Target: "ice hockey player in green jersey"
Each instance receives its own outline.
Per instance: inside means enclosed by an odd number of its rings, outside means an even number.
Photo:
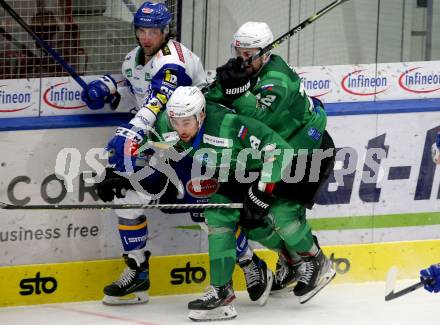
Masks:
[[[300,252],[305,256],[309,256],[310,266],[306,272],[315,277],[323,278],[334,275],[331,271],[331,262],[324,257],[320,249],[315,245],[311,230],[305,218],[305,209],[303,205],[288,199],[274,197],[271,193],[280,182],[285,165],[284,154],[293,149],[275,132],[261,122],[254,119],[229,112],[219,104],[206,102],[201,92],[195,87],[179,87],[170,98],[165,115],[159,117],[156,129],[161,138],[193,157],[194,161],[202,162],[207,171],[215,171],[220,183],[219,191],[211,197],[210,203],[243,202],[244,209],[207,209],[205,213],[209,230],[208,234],[211,281],[211,286],[202,298],[189,302],[189,318],[197,321],[235,318],[237,314],[232,302],[235,298],[232,286],[232,275],[236,259],[234,229],[239,223],[250,239],[255,240],[270,249],[278,251],[284,248],[289,252]],[[319,269],[324,271],[318,274],[314,270]]]
[[[244,63],[262,49],[273,42],[273,35],[268,25],[263,22],[247,22],[240,27],[234,35],[231,46],[234,58],[230,59],[226,64],[217,69],[217,82],[208,92],[207,99],[232,107],[238,114],[252,117],[264,123],[274,130],[296,150],[308,150],[310,154],[313,149],[327,150],[329,154],[326,158],[322,160],[318,181],[309,183],[309,174],[304,175],[300,182],[292,183],[282,183],[278,190],[292,193],[292,199],[301,202],[308,208],[313,207],[314,199],[320,187],[328,177],[334,165],[334,159],[335,153],[333,141],[326,131],[327,116],[320,101],[307,95],[298,74],[279,56],[268,52],[248,65]],[[301,282],[295,287],[294,293],[303,301],[310,298],[304,296],[308,292],[304,287],[311,288],[315,286],[311,277],[300,277],[299,266],[305,260],[297,255],[288,254],[282,249],[277,266],[277,271],[273,283],[273,291],[280,291],[297,280]],[[292,162],[293,167],[298,159],[296,155]],[[320,288],[314,288],[315,294]]]
[[[238,114],[252,117],[263,122],[275,131],[287,141],[293,149],[302,149],[306,148],[313,149],[320,147],[327,120],[326,114],[321,104],[317,101],[313,101],[306,93],[299,76],[280,56],[268,52],[247,66],[242,68],[244,62],[273,41],[273,35],[267,24],[258,22],[246,22],[234,35],[232,50],[235,57],[231,59],[224,65],[217,69],[217,82],[215,87],[208,92],[207,99],[222,103],[235,108]]]

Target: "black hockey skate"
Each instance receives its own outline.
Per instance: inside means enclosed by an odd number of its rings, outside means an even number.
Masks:
[[[124,259],[127,266],[118,280],[109,285],[104,288],[104,294],[103,303],[109,305],[116,305],[135,304],[146,303],[149,299],[147,290],[150,288],[149,273],[149,262],[150,252],[146,250],[145,255],[146,259],[143,263],[139,263],[135,256],[130,254],[123,254]]]
[[[300,276],[304,263],[302,260],[296,263],[292,264],[285,258],[283,254],[280,254],[276,266],[276,270],[271,290],[271,294],[276,294],[285,292],[289,291],[293,291],[294,287],[292,286],[299,280]]]
[[[194,321],[206,321],[227,320],[235,318],[238,315],[232,302],[236,298],[232,286],[232,280],[225,285],[219,287],[211,285],[205,293],[203,297],[195,300],[188,303],[189,314],[188,317]]]
[[[243,270],[245,277],[247,289],[249,296],[252,301],[256,301],[260,305],[264,305],[268,298],[273,281],[273,274],[271,270],[267,267],[266,263],[262,260],[255,254],[253,254],[252,259],[247,259],[239,261],[240,266]]]
[[[304,265],[297,283],[294,289],[295,296],[298,296],[301,304],[305,303],[311,299],[331,281],[335,277],[336,273],[332,267],[332,263],[324,254],[321,249],[315,256],[310,256],[304,257]]]

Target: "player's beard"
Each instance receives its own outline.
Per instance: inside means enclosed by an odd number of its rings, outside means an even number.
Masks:
[[[154,47],[150,47],[142,46],[143,51],[145,56],[153,56],[160,48],[160,46]]]

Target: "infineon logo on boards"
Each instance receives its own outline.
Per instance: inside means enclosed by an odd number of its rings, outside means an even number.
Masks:
[[[390,83],[387,76],[376,76],[374,71],[367,72],[364,68],[359,70],[355,70],[349,73],[342,78],[341,82],[341,86],[344,91],[352,95],[359,96],[373,96],[380,93],[384,92],[390,88]]]
[[[46,89],[43,93],[43,101],[48,105],[56,109],[64,109],[68,110],[73,109],[81,109],[87,106],[81,100],[81,91],[69,88],[64,85],[70,82],[61,82],[51,86]]]
[[[301,72],[297,74],[300,76],[302,84],[307,91],[307,94],[314,97],[320,97],[325,95],[331,92],[332,81],[329,79],[323,79],[311,77],[308,75],[308,72]]]
[[[440,90],[440,73],[430,72],[426,71],[423,67],[416,67],[405,70],[399,77],[398,82],[400,88],[407,92],[421,94],[426,93],[430,93],[435,92]]]
[[[7,85],[0,85],[0,113],[5,113],[16,112],[24,110],[28,108],[34,104],[31,103],[32,95],[30,92],[23,92],[11,91],[6,88],[2,88]]]

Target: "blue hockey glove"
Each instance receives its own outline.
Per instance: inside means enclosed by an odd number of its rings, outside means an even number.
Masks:
[[[82,91],[81,96],[82,99],[87,105],[90,109],[94,110],[103,108],[105,103],[110,103],[111,109],[116,109],[121,99],[120,95],[117,91],[117,85],[114,79],[109,75],[105,75],[98,80],[94,80],[88,84],[87,89]]]
[[[223,94],[226,98],[231,99],[235,99],[243,95],[250,87],[250,79],[247,73],[245,68],[243,68],[243,58],[241,57],[230,59],[225,65],[221,66],[216,69],[217,76],[217,80],[222,88]]]
[[[125,172],[129,172],[136,171],[140,159],[138,150],[143,142],[145,134],[143,130],[130,124],[123,124],[117,128],[116,132],[112,139],[109,142],[106,149],[109,153],[109,164],[113,165],[116,171]]]
[[[429,282],[425,283],[424,288],[430,292],[434,292],[436,293],[440,291],[440,262],[439,264],[435,264],[430,266],[429,268],[421,270],[420,273],[420,277],[421,281],[422,281],[429,280],[427,281]]]

